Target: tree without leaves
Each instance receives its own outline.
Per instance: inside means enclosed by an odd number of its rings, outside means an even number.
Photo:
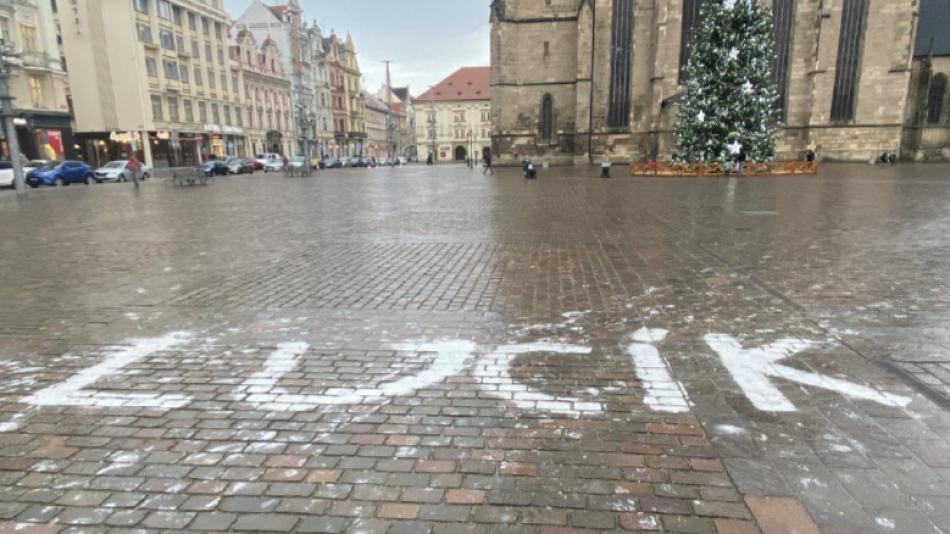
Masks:
[[[772,76],[772,68],[775,52],[771,11],[752,0],[704,0],[701,10],[701,23],[690,44],[690,56],[686,69],[685,95],[680,104],[676,130],[677,141],[685,159],[692,162],[725,159],[729,153],[724,145],[738,137],[751,161],[766,161],[773,157],[775,136],[778,130],[777,115],[774,105],[778,95]]]

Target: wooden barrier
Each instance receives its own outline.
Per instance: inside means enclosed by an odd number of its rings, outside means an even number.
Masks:
[[[632,176],[690,177],[711,176],[726,176],[731,174],[721,162],[700,162],[696,163],[676,162],[661,162],[648,161],[630,163],[630,172]],[[819,165],[818,161],[774,161],[772,162],[750,162],[746,164],[744,174],[746,176],[805,175],[818,173]]]

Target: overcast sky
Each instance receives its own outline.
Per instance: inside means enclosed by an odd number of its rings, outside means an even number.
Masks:
[[[430,86],[463,66],[489,65],[490,54],[489,35],[489,0],[302,0],[298,0],[304,12],[305,20],[318,22],[326,37],[332,29],[343,38],[349,31],[353,37],[366,87],[374,93],[385,80],[385,68],[381,60],[389,59],[394,61],[391,69],[393,86],[410,85],[413,95],[419,95]],[[224,0],[226,10],[232,18],[237,18],[253,0]],[[284,4],[284,0],[263,0],[265,4]]]

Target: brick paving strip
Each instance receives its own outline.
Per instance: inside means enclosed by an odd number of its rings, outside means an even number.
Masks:
[[[5,486],[0,532],[55,532],[61,529],[120,529],[332,532],[355,531],[392,532],[504,531],[513,526],[540,532],[616,529],[643,531],[757,533],[756,517],[767,534],[793,525],[814,526],[794,499],[746,500],[737,493],[696,420],[689,414],[657,416],[638,406],[639,399],[618,394],[608,420],[511,416],[497,401],[481,399],[476,378],[461,375],[402,399],[374,407],[359,405],[299,413],[272,413],[223,410],[140,408],[45,408],[30,415],[21,432],[0,434],[4,452],[0,470]],[[189,393],[212,402],[223,387],[196,387],[213,381],[195,379]],[[567,363],[553,374],[570,376],[578,370]],[[134,385],[122,380],[114,387]]]
[[[816,260],[800,224],[763,225],[739,236],[732,205],[700,210],[678,201],[678,187],[697,198],[736,198],[716,182],[588,182],[547,178],[527,189],[521,181],[472,182],[467,175],[430,179],[411,167],[406,181],[338,180],[286,183],[261,197],[262,182],[239,177],[211,190],[186,193],[145,186],[133,205],[124,189],[104,189],[80,203],[74,188],[35,195],[15,218],[0,210],[2,227],[13,230],[0,255],[0,350],[0,531],[499,532],[636,531],[806,533],[892,525],[915,534],[940,521],[950,495],[946,457],[949,419],[915,397],[911,412],[775,380],[792,411],[779,417],[755,409],[703,339],[710,332],[731,333],[751,348],[785,337],[815,338],[814,324],[774,295],[795,294],[781,284],[797,280],[796,259]],[[785,364],[905,396],[912,393],[847,350],[819,339],[822,349]],[[433,356],[426,343],[459,339],[483,348],[471,363]],[[739,273],[763,251],[793,256],[772,271],[762,268],[760,288]],[[132,338],[157,338],[189,329],[189,340],[145,354],[121,343]],[[77,210],[86,215],[67,225],[48,218],[49,209]],[[736,262],[726,268],[706,254],[713,248]],[[660,226],[650,212],[659,212],[671,222]],[[389,188],[396,183],[407,188],[394,198]],[[794,182],[807,192],[813,180]]]

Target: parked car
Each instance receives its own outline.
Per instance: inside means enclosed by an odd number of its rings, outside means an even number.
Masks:
[[[222,160],[215,159],[206,161],[199,167],[205,175],[209,177],[214,176],[224,176],[228,175],[229,171],[228,165]]]
[[[229,158],[226,162],[230,174],[244,174],[246,173],[253,174],[254,170],[253,164],[249,161],[239,158]]]
[[[265,153],[256,155],[256,160],[261,166],[261,170],[268,162],[277,161],[282,162],[282,155],[275,153]]]
[[[14,172],[12,162],[8,161],[0,161],[0,187],[7,187],[14,188],[15,186]],[[44,166],[48,164],[49,160],[33,160],[23,167],[24,179],[28,173],[33,170]]]
[[[263,166],[264,173],[271,172],[280,172],[284,170],[284,165],[282,159],[273,159],[265,162]]]
[[[263,165],[259,160],[255,158],[255,159],[248,160],[252,167],[254,171],[263,170]]]
[[[343,157],[339,159],[341,167],[342,168],[348,168],[353,166],[352,163],[352,159],[354,158],[347,157]]]
[[[321,160],[320,164],[321,168],[328,169],[338,168],[342,168],[342,162],[335,158],[326,158]]]
[[[53,186],[65,186],[74,183],[83,183],[88,185],[91,181],[95,179],[92,168],[83,162],[72,160],[68,160],[60,162],[49,162],[44,166],[34,169],[27,174],[26,181],[29,186],[36,189],[42,185]]]
[[[128,160],[117,160],[105,164],[94,172],[94,179],[97,183],[101,183],[105,181],[120,182],[127,182],[132,180],[131,172],[128,168]],[[145,180],[150,176],[151,168],[143,164],[141,168],[141,179]]]
[[[15,187],[13,164],[9,161],[0,161],[0,187],[8,187],[12,188]]]
[[[306,160],[304,156],[295,156],[290,158],[288,164],[289,168],[294,169],[304,169],[306,165]]]

